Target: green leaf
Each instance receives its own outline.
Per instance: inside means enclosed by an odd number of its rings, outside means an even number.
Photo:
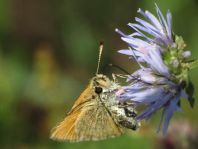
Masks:
[[[186,91],[188,95],[188,100],[191,107],[192,109],[194,107],[195,99],[193,96],[194,92],[194,87],[192,82],[190,81],[189,80],[188,87],[187,86]]]
[[[190,69],[192,69],[198,67],[198,60],[195,60],[193,61],[189,63],[188,62]]]

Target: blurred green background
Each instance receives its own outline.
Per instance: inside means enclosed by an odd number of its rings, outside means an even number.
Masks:
[[[4,149],[46,149],[50,148],[67,149],[88,148],[86,149],[112,148],[116,149],[123,148],[139,148],[143,149],[162,148],[191,148],[198,140],[197,126],[198,122],[197,114],[198,110],[197,103],[192,110],[186,101],[183,101],[182,107],[184,112],[175,114],[171,122],[169,134],[165,139],[155,132],[160,117],[160,113],[144,124],[141,130],[137,132],[130,132],[123,136],[113,139],[96,142],[86,142],[74,144],[56,142],[49,139],[49,135],[52,127],[62,120],[71,107],[75,100],[87,84],[90,78],[94,76],[97,64],[98,50],[99,41],[104,40],[104,49],[100,72],[109,76],[113,73],[120,73],[118,70],[108,67],[109,63],[117,64],[132,73],[138,66],[133,63],[125,56],[119,55],[116,51],[122,48],[127,48],[126,44],[120,40],[119,36],[114,30],[118,28],[127,33],[133,32],[126,24],[129,22],[133,22],[138,8],[146,9],[155,12],[154,7],[154,1],[158,4],[164,13],[169,8],[173,15],[173,29],[176,34],[182,35],[187,44],[187,48],[192,51],[193,58],[198,58],[198,0],[125,0],[120,1],[110,0],[61,0],[57,1],[53,0],[0,0],[0,148]],[[191,78],[194,83],[196,89],[198,89],[198,69],[190,71]],[[198,98],[198,93],[195,91],[195,97]]]

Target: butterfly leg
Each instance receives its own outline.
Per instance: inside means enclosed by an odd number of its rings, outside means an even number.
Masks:
[[[134,103],[133,103],[130,101],[121,101],[123,102],[119,102],[119,104],[118,108],[123,111],[123,112],[122,116],[121,114],[119,120],[119,124],[124,127],[129,129],[136,130],[138,127],[139,129],[140,124],[139,122],[135,120],[135,118],[137,115],[137,113],[135,109]]]
[[[112,77],[114,82],[118,81],[117,80],[117,78],[120,78],[125,79],[129,76],[128,75],[116,74],[112,73]]]
[[[137,112],[135,110],[134,103],[126,101],[122,102],[119,102],[119,108],[123,108],[126,116],[129,117],[133,117],[134,119],[137,115]]]
[[[125,114],[119,115],[119,119],[118,122],[121,126],[129,129],[136,130],[138,127],[139,129],[140,123],[139,122],[135,120],[133,116],[129,117],[124,113]]]
[[[123,120],[119,121],[119,124],[126,128],[134,130],[137,130],[138,127],[140,127],[136,124],[138,123],[134,123],[126,120]]]

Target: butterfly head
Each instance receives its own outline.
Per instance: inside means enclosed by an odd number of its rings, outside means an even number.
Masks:
[[[103,90],[107,90],[111,87],[112,83],[108,77],[102,74],[97,74],[92,80],[93,85],[96,93],[99,94],[103,92],[105,91]]]

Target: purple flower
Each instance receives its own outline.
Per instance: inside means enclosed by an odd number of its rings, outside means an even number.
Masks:
[[[132,74],[128,76],[127,83],[128,81],[128,85],[122,87],[122,93],[117,95],[118,100],[132,100],[137,106],[142,105],[146,105],[146,108],[135,118],[138,120],[148,119],[157,111],[163,107],[163,111],[161,121],[159,126],[159,130],[161,130],[161,126],[164,134],[166,133],[170,120],[174,112],[181,111],[180,106],[180,102],[181,98],[185,98],[189,100],[192,107],[194,103],[193,92],[192,94],[189,90],[193,89],[192,83],[189,81],[188,72],[190,67],[189,58],[191,55],[190,51],[183,50],[186,46],[182,38],[178,36],[173,36],[172,31],[172,17],[170,11],[168,11],[165,18],[160,10],[156,4],[157,17],[148,11],[143,12],[140,8],[138,11],[146,20],[135,18],[137,23],[129,23],[128,25],[134,29],[135,33],[127,35],[117,29],[115,30],[121,35],[121,39],[129,45],[128,49],[119,50],[118,52],[129,56],[134,58],[137,62],[139,64],[140,68]]]
[[[147,21],[144,20],[136,17],[135,19],[137,23],[128,23],[128,27],[129,26],[135,30],[136,32],[130,35],[126,35],[119,30],[117,28],[116,31],[117,32],[122,36],[122,40],[128,43],[128,44],[136,49],[139,49],[139,51],[143,51],[147,49],[145,48],[151,48],[153,44],[156,44],[162,46],[169,46],[173,45],[172,28],[172,16],[169,10],[168,11],[166,15],[166,20],[164,17],[158,6],[156,4],[156,10],[158,17],[158,18],[148,11],[145,11],[145,12],[140,9],[139,8],[138,13],[142,14],[143,16]],[[144,39],[139,39],[142,38]]]
[[[131,75],[129,76],[127,81],[130,82],[129,85],[123,87],[124,92],[118,96],[119,101],[120,100],[131,100],[135,102],[137,106],[144,104],[148,107],[140,114],[135,118],[138,120],[149,119],[155,112],[162,108],[164,109],[163,112],[162,119],[160,125],[160,127],[163,121],[163,125],[162,127],[163,133],[165,133],[168,127],[168,126],[170,119],[175,111],[181,111],[181,110],[178,104],[180,98],[187,98],[187,95],[185,91],[182,86],[175,83],[170,80],[169,79],[162,76],[157,75],[152,69],[148,68],[143,68],[145,69],[140,69],[135,72]]]

